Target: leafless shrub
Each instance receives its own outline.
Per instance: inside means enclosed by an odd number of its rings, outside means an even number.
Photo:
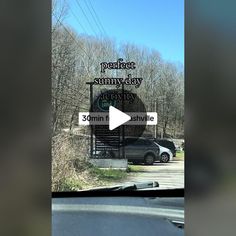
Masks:
[[[80,177],[77,173],[80,171],[84,171],[88,165],[87,160],[87,148],[86,150],[87,145],[83,145],[86,141],[83,137],[79,137],[68,133],[63,132],[63,133],[57,135],[52,138],[52,191],[61,191],[63,183],[67,180],[79,181],[79,177]]]

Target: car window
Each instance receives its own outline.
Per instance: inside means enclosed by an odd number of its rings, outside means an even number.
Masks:
[[[175,147],[174,143],[170,141],[164,140],[159,140],[158,142],[159,144],[169,148],[174,149]]]
[[[137,138],[126,138],[125,141],[125,145],[129,145],[135,143],[136,139]]]
[[[148,140],[142,139],[138,139],[135,143],[135,145],[149,145],[152,143]]]

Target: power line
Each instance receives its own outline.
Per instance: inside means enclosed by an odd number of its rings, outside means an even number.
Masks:
[[[77,39],[75,39],[73,35],[71,33],[62,22],[61,20],[60,20],[54,15],[56,14],[53,14],[55,18],[57,18],[58,21],[60,24],[69,35],[74,41],[78,46],[86,55],[89,59],[90,61],[91,59],[91,58],[83,47],[78,43]],[[107,54],[105,48],[101,43],[102,49],[104,49],[104,53],[107,57],[109,55]],[[86,75],[84,76],[89,76],[89,71],[86,70]]]
[[[58,18],[57,21],[58,19],[58,23],[59,21],[61,25],[70,36],[74,41],[81,49],[82,50],[83,50],[86,55],[91,61],[91,58],[82,46],[78,43],[77,39],[74,38],[74,37],[70,32]],[[80,93],[78,94],[84,95],[79,92],[74,90],[75,89],[69,88],[75,92]],[[88,76],[89,74],[89,73],[86,69],[86,75],[84,76]],[[57,18],[55,15],[54,16]],[[86,98],[88,98],[87,96]]]
[[[78,18],[73,11],[71,7],[67,4],[70,9],[71,12],[74,17],[78,23],[85,32],[87,34],[88,34],[87,30],[85,28],[80,22]]]
[[[78,1],[79,0],[75,0],[78,6],[82,12],[90,26],[92,30],[95,34],[97,37],[97,34],[92,25],[86,14]]]
[[[94,13],[91,11],[89,6],[86,0],[84,0],[85,4],[89,11],[94,21],[97,26],[97,27],[101,34],[102,34],[106,33],[103,31],[103,29],[99,24],[97,20],[94,16]]]
[[[107,34],[98,16],[92,5],[91,1],[89,0],[88,0],[89,4],[90,4],[91,8],[93,11],[95,15],[95,17],[96,17],[98,22],[102,29],[106,36]]]
[[[81,27],[81,29],[82,27],[87,34],[89,33],[87,31],[82,24],[80,22],[78,18],[72,10],[70,6],[68,4],[68,6],[70,9],[72,14]],[[104,49],[106,51],[104,46],[102,44],[102,49]],[[105,54],[107,56],[108,56],[106,52]],[[88,8],[90,12],[91,12],[89,8]],[[100,31],[100,28],[99,29]]]
[[[70,36],[79,47],[79,49],[80,47],[82,51],[87,55],[90,60],[91,58],[87,53],[85,50],[78,42],[71,33],[65,26],[61,21],[62,20],[57,19],[58,21],[58,23],[59,21],[61,25]],[[54,16],[56,17],[55,14]]]
[[[99,31],[103,34],[102,32],[103,30],[104,34],[107,35],[105,30],[100,21],[97,14],[96,13],[91,3],[92,2],[89,2],[92,9],[95,15],[96,16],[95,17],[94,18],[93,14],[90,9],[86,1],[85,2],[85,3],[94,20],[94,22],[95,22],[97,26]],[[89,23],[91,28],[93,28],[87,16],[86,15],[86,14],[77,0],[76,1],[76,2],[81,10],[83,14],[86,18],[88,22]],[[102,43],[101,46],[104,51],[106,57],[107,56],[108,58],[108,55],[106,51],[106,49],[103,45]],[[102,31],[101,31],[100,27],[99,26],[98,24],[99,22],[100,25],[102,29]],[[96,35],[97,36],[96,32],[93,30]],[[96,19],[95,18],[96,17],[97,19],[97,21],[96,22]]]
[[[64,25],[59,18],[58,19],[55,15],[54,13],[55,18],[57,18],[58,22],[59,22],[68,33],[71,37],[76,43],[84,52],[88,57],[90,60],[91,58],[83,48],[78,43],[78,42],[69,31]],[[85,28],[80,22],[78,18],[72,10],[68,3],[67,4],[67,5],[70,9],[72,14],[78,23],[84,30],[87,34],[88,34],[87,30]],[[81,10],[83,14],[86,18],[92,28],[93,28],[86,14],[77,0],[76,1],[77,4]],[[99,23],[105,34],[107,34],[106,33],[96,13],[91,3],[90,1],[90,3],[91,7],[94,12],[96,17],[97,17]],[[109,57],[108,56],[108,55],[105,48],[102,43],[101,46],[104,51],[105,56]],[[96,24],[98,25],[92,13],[89,8],[87,3],[85,2]],[[97,37],[97,33],[93,30]],[[86,71],[87,73],[88,76],[88,71]]]
[[[91,58],[83,48],[73,36],[70,32],[64,25],[63,23],[62,25],[63,27],[71,37],[76,43],[79,47],[80,49],[81,47],[81,49],[86,55],[90,60]]]
[[[54,13],[53,14],[56,19],[57,19],[60,24],[64,29],[70,36],[78,46],[86,55],[91,61],[91,58],[83,47],[78,43],[77,39],[75,39],[73,35],[71,33],[65,26],[59,18],[58,19]],[[104,46],[103,45],[102,43],[101,46],[104,51],[103,51],[105,55],[105,56],[109,56],[108,55]],[[86,75],[84,76],[88,76],[89,74],[89,73],[86,69]]]

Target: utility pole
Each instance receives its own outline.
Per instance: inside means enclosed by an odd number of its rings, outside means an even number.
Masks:
[[[124,146],[125,142],[125,127],[126,126],[122,125],[122,157],[123,159],[127,158],[125,156],[125,144]],[[124,112],[124,107],[125,109],[124,104],[125,106],[124,101],[124,83],[122,83],[122,112]]]
[[[157,135],[159,135],[158,131],[159,133],[159,128],[158,128],[160,120],[159,112],[160,114],[161,112],[161,108],[162,110],[163,113],[164,111],[164,100],[165,96],[159,96],[155,101],[155,111],[157,114],[157,124],[155,128],[155,138],[156,138],[160,137]],[[163,131],[164,130],[160,129],[161,130],[160,135],[161,133],[161,138],[163,138]],[[161,103],[158,102],[162,102],[162,107],[161,107]],[[160,108],[159,106],[160,103]]]
[[[86,84],[89,84],[90,88],[90,112],[93,112],[93,82],[86,82]],[[90,157],[93,158],[93,125],[91,125],[90,128],[91,128],[90,133]]]
[[[154,134],[155,132],[155,137],[157,140],[158,136],[158,102],[157,99],[154,103],[155,107],[155,111],[157,114],[157,125],[155,127]]]

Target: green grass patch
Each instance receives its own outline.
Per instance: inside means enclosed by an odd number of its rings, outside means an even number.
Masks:
[[[142,166],[138,165],[128,165],[127,172],[142,172],[143,170]]]
[[[66,191],[70,191],[81,190],[83,188],[84,184],[85,183],[80,182],[79,180],[69,179],[63,179],[62,181],[61,179],[60,187],[59,191],[63,191],[62,192]]]
[[[116,182],[124,179],[128,176],[128,172],[138,172],[139,169],[140,171],[140,167],[136,166],[131,166],[130,171],[126,170],[114,169],[110,168],[104,169],[99,168],[92,165],[87,165],[87,169],[86,172],[82,172],[79,173],[81,174],[83,173],[84,177],[84,178],[81,179],[77,178],[70,178],[62,179],[60,182],[59,190],[57,191],[76,191],[95,187],[104,186],[116,183]]]
[[[185,155],[184,151],[178,151],[180,152],[176,152],[176,158],[175,159],[183,160]]]
[[[93,167],[89,169],[91,170],[90,171],[91,175],[96,176],[99,180],[108,181],[113,181],[120,180],[126,177],[127,175],[126,171],[122,170],[109,168],[110,169],[101,169],[97,167]]]

